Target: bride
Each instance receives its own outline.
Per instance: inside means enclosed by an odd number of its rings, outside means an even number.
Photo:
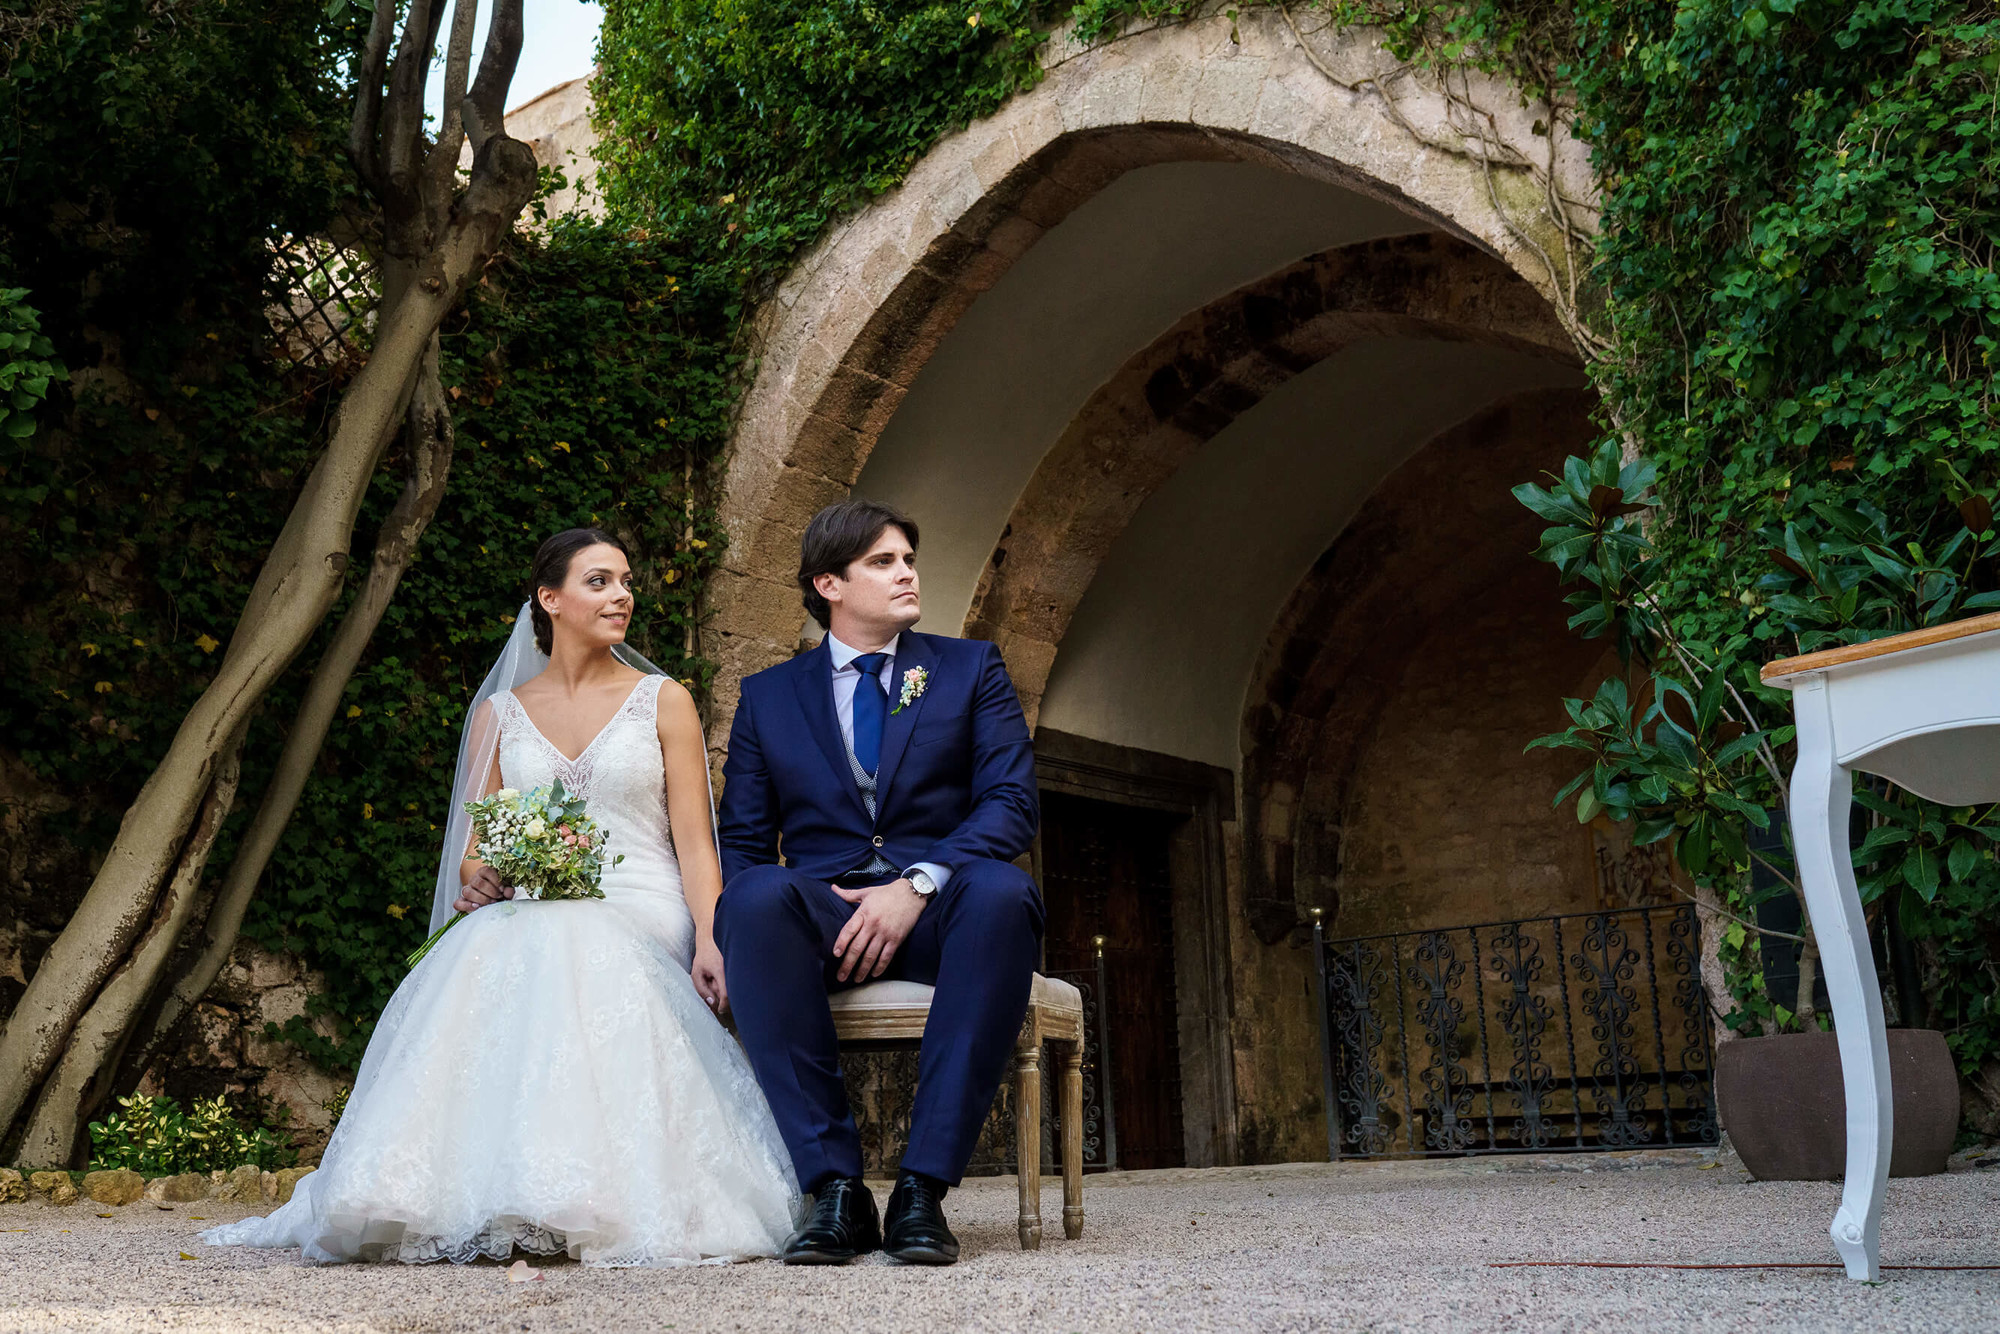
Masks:
[[[548,538],[535,557],[528,608],[473,707],[464,737],[432,924],[444,923],[466,884],[512,900],[491,869],[471,857],[465,801],[507,787],[529,791],[560,779],[609,835],[602,901],[500,901],[472,912],[412,970],[386,1006],[321,1165],[278,1212],[203,1232],[206,1243],[299,1248],[312,1261],[507,1258],[515,1247],[607,1266],[691,1264],[776,1255],[800,1207],[784,1145],[744,1055],[715,1017],[726,1004],[722,961],[710,931],[721,886],[699,719],[690,694],[622,645],[635,601],[627,555],[615,536],[579,528]]]

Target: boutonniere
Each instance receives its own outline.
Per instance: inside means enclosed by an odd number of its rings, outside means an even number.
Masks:
[[[903,674],[902,685],[898,705],[891,712],[891,716],[900,712],[925,693],[928,685],[929,675],[924,667],[912,667]]]

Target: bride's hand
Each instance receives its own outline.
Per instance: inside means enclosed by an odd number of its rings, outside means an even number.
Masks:
[[[514,894],[512,887],[503,886],[497,873],[490,866],[480,865],[463,885],[460,896],[452,905],[458,913],[469,913],[488,904],[512,898]]]
[[[723,957],[712,937],[706,932],[700,932],[698,936],[691,972],[697,991],[718,1016],[727,1013],[728,1006]]]

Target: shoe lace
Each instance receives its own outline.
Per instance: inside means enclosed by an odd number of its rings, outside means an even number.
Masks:
[[[903,1191],[908,1207],[928,1211],[938,1211],[942,1205],[939,1194],[929,1181],[912,1174],[902,1181]]]
[[[836,1181],[822,1188],[816,1197],[812,1220],[815,1225],[831,1225],[839,1222],[851,1184],[845,1181]]]

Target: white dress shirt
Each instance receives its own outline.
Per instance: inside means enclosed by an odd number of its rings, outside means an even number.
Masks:
[[[832,660],[832,684],[837,721],[849,754],[854,753],[854,699],[861,673],[853,661],[863,654],[829,633],[826,637]],[[885,655],[880,670],[880,679],[883,690],[890,697],[892,710],[896,693],[893,687],[894,657],[900,638],[899,634],[878,651]],[[905,869],[905,873],[918,870],[924,871],[938,890],[942,890],[953,873],[951,868],[935,863],[919,862]]]

